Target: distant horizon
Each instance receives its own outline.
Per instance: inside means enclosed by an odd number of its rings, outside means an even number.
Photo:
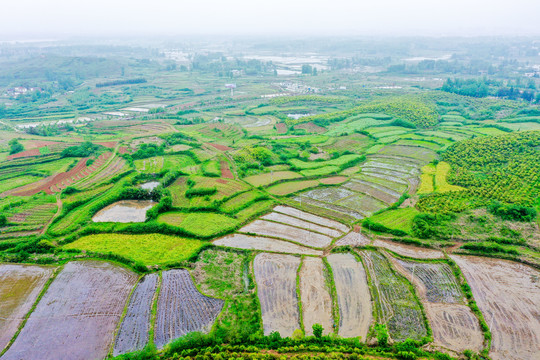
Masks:
[[[368,4],[343,0],[326,1],[322,0],[300,0],[294,1],[276,0],[271,3],[240,0],[219,1],[215,0],[202,0],[191,4],[172,0],[156,0],[151,4],[142,0],[123,1],[96,0],[91,3],[82,3],[69,0],[50,0],[46,2],[37,2],[33,0],[20,0],[4,4],[0,16],[0,37],[7,39],[90,37],[159,36],[208,36],[221,35],[236,36],[249,34],[249,36],[400,36],[470,37],[483,36],[540,36],[540,26],[536,18],[540,11],[540,2],[536,0],[515,0],[511,2],[496,0],[458,0],[436,3],[430,0],[410,0],[406,2],[395,0],[382,0]]]

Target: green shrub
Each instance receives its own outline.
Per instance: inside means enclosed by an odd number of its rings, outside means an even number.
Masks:
[[[217,191],[216,187],[210,188],[206,188],[200,187],[202,188],[191,188],[187,190],[186,190],[185,194],[186,198],[199,197],[210,195],[214,195]]]
[[[534,220],[537,216],[537,212],[535,208],[520,205],[512,204],[503,204],[497,201],[495,201],[487,207],[488,211],[494,215],[498,216],[504,220],[509,220],[525,222],[529,222]]]

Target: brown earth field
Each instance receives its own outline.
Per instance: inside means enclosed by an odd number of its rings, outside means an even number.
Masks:
[[[137,275],[123,268],[101,261],[76,261],[67,264],[52,283],[23,328],[14,343],[4,355],[1,360],[40,359],[99,359],[105,357],[112,345],[114,332],[119,321],[129,294],[137,279]]]
[[[286,124],[284,123],[276,123],[276,129],[278,134],[282,134],[286,133],[288,129]]]
[[[334,321],[332,315],[332,299],[327,284],[325,276],[325,267],[322,259],[313,257],[305,257],[302,262],[300,273],[300,290],[302,306],[304,327],[306,335],[313,335],[312,325],[319,324],[323,326],[323,334],[328,334],[333,332]]]
[[[264,334],[267,335],[274,331],[278,331],[282,337],[291,336],[295,329],[300,329],[298,301],[296,291],[296,282],[297,270],[301,260],[297,257],[289,255],[283,255],[263,253],[255,257],[253,266],[262,315]]]
[[[4,349],[18,329],[24,318],[36,300],[44,285],[53,273],[54,268],[50,267],[46,267],[4,264],[0,266],[0,352]]]
[[[230,179],[234,179],[234,176],[230,168],[229,163],[225,161],[221,161],[220,163],[221,173],[221,177],[223,178]]]
[[[340,319],[338,334],[343,337],[355,337],[359,336],[365,341],[370,326],[372,321],[372,304],[370,292],[368,285],[366,273],[361,263],[351,254],[330,254],[327,259],[331,266],[334,278],[338,300]]]
[[[32,149],[20,152],[15,154],[9,155],[8,155],[6,159],[9,160],[26,157],[32,157],[41,155],[41,154],[38,148],[34,148],[36,149]]]
[[[348,180],[349,179],[345,176],[332,176],[334,177],[323,178],[319,180],[321,184],[328,185],[333,185],[340,184]]]
[[[492,333],[492,342],[489,356],[495,360],[521,360],[540,359],[540,271],[522,264],[500,259],[455,255],[451,257],[461,269],[471,289],[475,299]]]
[[[231,150],[233,149],[225,145],[216,144],[212,143],[207,143],[207,145],[209,145],[213,147],[218,150],[222,151],[226,151]]]

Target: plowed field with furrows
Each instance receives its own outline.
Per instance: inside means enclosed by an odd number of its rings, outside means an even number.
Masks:
[[[471,289],[475,299],[492,333],[492,342],[489,355],[492,359],[499,360],[517,359],[521,360],[540,359],[540,287],[538,283],[540,271],[525,265],[504,260],[469,256],[451,256],[461,269]]]
[[[121,315],[128,296],[137,279],[135,274],[125,269],[105,262],[91,261],[69,262],[52,283],[13,344],[1,359],[3,360],[38,359],[100,359],[106,356],[114,339],[113,334]]]
[[[154,339],[154,343],[158,348],[162,348],[169,342],[190,332],[197,331],[208,332],[221,310],[224,304],[223,300],[208,297],[200,293],[195,286],[188,271],[183,269],[173,269],[162,273],[162,282],[158,302]]]
[[[153,300],[155,296],[158,283],[158,274],[155,273],[144,276],[138,283],[130,299],[126,314],[123,320],[115,341],[113,353],[114,356],[143,349],[148,344],[151,316],[151,312]]]
[[[278,331],[282,337],[291,336],[294,330],[300,329],[298,301],[296,291],[296,279],[298,266],[300,265],[300,258],[295,256],[263,253],[255,257],[253,266],[262,315],[264,334],[267,335],[274,331]]]

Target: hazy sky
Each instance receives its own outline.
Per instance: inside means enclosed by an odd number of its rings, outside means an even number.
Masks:
[[[540,0],[265,0],[68,0],[2,0],[0,7],[0,39],[61,37],[95,35],[190,35],[194,34],[295,35],[503,35],[540,35]]]

